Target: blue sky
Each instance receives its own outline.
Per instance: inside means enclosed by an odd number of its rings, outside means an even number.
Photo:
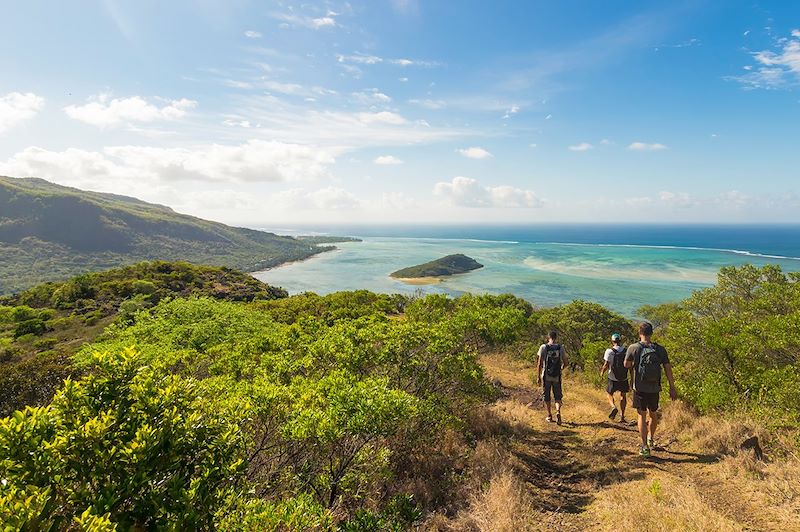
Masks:
[[[43,177],[70,186],[132,195],[202,217],[255,226],[308,222],[528,222],[565,221],[733,222],[800,221],[800,7],[793,2],[712,1],[670,2],[435,1],[394,0],[309,2],[89,0],[73,2],[4,2],[4,42],[0,57],[0,174]]]

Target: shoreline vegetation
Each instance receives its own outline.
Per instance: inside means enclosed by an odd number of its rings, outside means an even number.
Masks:
[[[14,529],[179,529],[367,531],[378,530],[537,530],[543,522],[553,529],[616,529],[636,496],[648,522],[690,525],[701,514],[710,529],[762,529],[771,522],[786,530],[797,528],[800,499],[800,414],[794,406],[800,401],[800,273],[783,273],[778,266],[722,268],[716,285],[677,303],[642,308],[640,313],[655,325],[655,339],[669,350],[681,402],[667,405],[664,425],[652,459],[636,456],[636,429],[608,422],[602,380],[597,372],[611,332],[619,332],[626,344],[636,341],[636,323],[600,305],[580,300],[541,309],[514,295],[420,295],[380,294],[364,291],[293,295],[235,270],[161,261],[81,275],[64,282],[42,284],[0,300],[0,417],[0,509],[0,521]],[[540,339],[555,328],[572,361],[565,383],[564,428],[542,422],[541,395],[530,381]],[[744,445],[757,437],[758,453]],[[674,489],[689,495],[672,498]]]
[[[178,213],[166,206],[148,203],[135,198],[106,193],[91,192],[58,185],[39,178],[17,178],[0,176],[0,295],[14,293],[47,281],[61,281],[79,274],[154,260],[181,261],[255,272],[336,249],[333,243],[359,240],[349,237],[319,236],[288,237],[268,232],[231,226]]]

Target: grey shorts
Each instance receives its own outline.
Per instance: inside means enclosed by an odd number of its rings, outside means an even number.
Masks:
[[[551,390],[554,398],[556,402],[561,402],[563,398],[562,385],[560,380],[556,382],[544,380],[543,383],[543,397],[545,402],[549,402],[551,399]]]

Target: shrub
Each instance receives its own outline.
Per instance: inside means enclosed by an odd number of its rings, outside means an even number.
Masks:
[[[141,367],[136,351],[97,354],[94,359],[95,373],[78,382],[67,380],[48,407],[28,408],[0,421],[0,478],[4,479],[0,500],[0,515],[13,512],[23,500],[23,528],[47,527],[75,519],[86,520],[91,516],[128,528],[175,527],[181,529],[207,528],[221,502],[222,488],[235,482],[243,468],[238,425],[199,401],[194,381],[162,374]]]

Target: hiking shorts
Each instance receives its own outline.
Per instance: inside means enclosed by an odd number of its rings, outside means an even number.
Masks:
[[[561,381],[549,381],[545,379],[543,382],[543,397],[545,402],[549,402],[551,399],[551,390],[554,398],[556,402],[561,402],[563,397]]]
[[[633,406],[638,410],[648,410],[651,412],[656,412],[659,407],[659,402],[660,392],[655,392],[651,393],[645,392],[641,392],[634,390],[633,395]]]
[[[609,379],[606,390],[608,394],[612,394],[616,392],[627,393],[630,391],[629,380],[617,381]]]

